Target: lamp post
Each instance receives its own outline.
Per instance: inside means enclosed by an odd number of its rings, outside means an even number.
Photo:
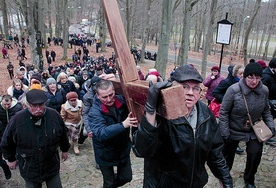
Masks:
[[[240,32],[239,41],[241,41],[239,45],[238,43],[238,57],[240,54],[241,46],[243,43],[243,36],[244,24],[245,20],[250,18],[250,16],[246,16],[243,20],[242,22],[241,31]]]

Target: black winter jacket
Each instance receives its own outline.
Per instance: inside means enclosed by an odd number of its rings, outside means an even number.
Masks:
[[[3,136],[1,146],[4,157],[10,162],[15,161],[17,157],[21,176],[26,180],[34,182],[42,182],[53,177],[59,173],[60,167],[59,146],[62,152],[68,152],[70,145],[68,140],[66,128],[60,115],[53,109],[46,107],[45,113],[41,120],[41,125],[35,125],[34,117],[29,113],[28,109],[22,110],[15,115],[11,120],[6,129]]]
[[[157,116],[158,127],[151,126],[143,115],[141,123],[138,127],[138,131],[135,132],[133,137],[134,145],[134,153],[139,157],[145,157],[144,172],[144,182],[143,186],[146,188],[169,188],[199,188],[204,186],[208,181],[208,175],[205,168],[205,164],[206,162],[214,175],[224,183],[225,187],[233,187],[232,180],[225,160],[222,154],[223,144],[218,125],[215,118],[206,105],[199,101],[197,104],[198,117],[195,136],[191,126],[188,122],[185,117],[183,117],[173,120],[167,120],[159,116]]]

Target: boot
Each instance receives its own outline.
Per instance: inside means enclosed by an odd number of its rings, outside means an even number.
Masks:
[[[80,152],[79,151],[78,145],[78,142],[76,141],[72,143],[74,144],[73,145],[74,152],[77,156]]]
[[[11,173],[10,169],[5,160],[2,159],[1,164],[1,168],[2,166],[5,176],[5,177],[7,180],[11,178]]]

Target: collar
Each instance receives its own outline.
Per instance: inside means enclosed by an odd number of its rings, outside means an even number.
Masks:
[[[71,106],[69,102],[67,101],[66,100],[65,107],[64,106],[65,110],[67,110],[71,109],[71,111],[78,111],[80,107],[81,109],[82,105],[81,100],[78,100],[77,98],[77,106],[75,107]]]
[[[116,109],[118,109],[123,105],[119,99],[115,96],[115,100],[114,105]],[[102,111],[105,113],[109,113],[109,108],[108,110],[109,107],[105,105],[102,103],[101,102]]]

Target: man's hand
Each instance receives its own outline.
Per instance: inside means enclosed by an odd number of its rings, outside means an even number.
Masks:
[[[68,156],[68,152],[62,152],[61,154],[61,158],[63,162],[67,160]]]
[[[161,89],[169,87],[172,85],[172,82],[165,80],[167,81],[162,82],[158,82],[154,84],[150,81],[150,85],[146,102],[145,108],[146,112],[147,112],[152,115],[156,111],[157,101],[158,103],[159,94],[161,90]]]
[[[137,127],[138,125],[138,121],[136,117],[132,117],[132,113],[131,111],[128,115],[128,116],[122,123],[125,129],[126,128],[133,127]]]
[[[11,170],[12,170],[16,169],[17,161],[16,160],[12,162],[7,162],[8,165]]]

